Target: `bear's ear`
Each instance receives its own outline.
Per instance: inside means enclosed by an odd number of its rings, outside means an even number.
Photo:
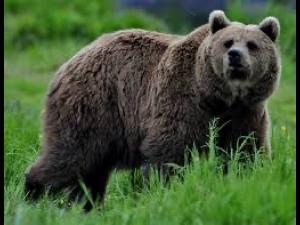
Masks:
[[[280,30],[280,25],[278,19],[274,17],[266,17],[259,25],[259,29],[265,33],[273,42],[275,42],[279,34]]]
[[[219,10],[214,10],[214,11],[210,13],[209,18],[209,23],[211,31],[213,34],[217,32],[217,31],[222,29],[230,25],[230,21],[228,19],[225,15],[223,11]]]

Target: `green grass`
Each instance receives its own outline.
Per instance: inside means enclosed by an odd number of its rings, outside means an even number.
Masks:
[[[205,225],[234,224],[260,224],[276,225],[295,224],[296,194],[296,167],[295,134],[296,112],[295,82],[296,78],[294,50],[289,55],[287,51],[290,47],[281,40],[283,51],[283,69],[280,87],[274,96],[270,99],[269,104],[273,127],[272,132],[272,142],[274,157],[272,163],[261,158],[244,169],[232,159],[228,175],[221,175],[217,158],[212,156],[208,160],[194,156],[192,165],[185,167],[184,181],[174,178],[169,186],[163,185],[155,174],[151,178],[151,188],[133,189],[131,185],[131,176],[129,172],[125,171],[114,173],[110,180],[104,205],[100,210],[94,210],[89,214],[83,214],[80,205],[75,205],[69,209],[62,209],[57,206],[60,198],[55,200],[45,197],[36,204],[29,204],[24,201],[23,187],[25,170],[38,156],[41,149],[42,134],[41,129],[42,113],[48,86],[56,69],[89,41],[87,39],[73,38],[67,35],[61,40],[50,38],[46,40],[37,35],[39,42],[24,42],[20,40],[25,46],[15,46],[11,44],[10,34],[6,34],[5,58],[4,111],[4,155],[5,159],[4,172],[4,204],[5,224],[39,225],[56,224],[153,224],[201,224]],[[21,14],[30,14],[30,9],[22,10],[22,1],[6,1],[6,6],[10,11],[5,15],[17,15],[16,19],[8,22],[8,31],[20,29],[13,24],[18,24]],[[144,26],[152,28],[147,21]],[[31,10],[42,10],[37,6]],[[131,23],[123,25],[129,28]],[[288,29],[285,25],[282,29]],[[214,147],[213,142],[210,147]]]

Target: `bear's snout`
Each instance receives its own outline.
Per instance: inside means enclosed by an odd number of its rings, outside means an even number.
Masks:
[[[229,61],[229,65],[233,67],[239,67],[243,66],[241,64],[241,55],[240,51],[236,49],[233,49],[228,52]]]
[[[247,55],[245,55],[241,49],[236,48],[232,48],[226,53],[224,58],[223,61],[224,70],[224,74],[226,74],[226,79],[231,80],[236,80],[243,81],[249,79],[251,71],[250,70],[249,61]]]

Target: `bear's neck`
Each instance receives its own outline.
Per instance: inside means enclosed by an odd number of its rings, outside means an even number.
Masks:
[[[202,78],[198,79],[198,89],[197,91],[199,102],[200,107],[209,110],[212,114],[216,115],[220,114],[228,109],[237,102],[239,102],[238,98],[234,98],[234,97],[230,91],[222,81],[213,78],[208,76],[206,77],[203,76]]]
[[[194,71],[195,71],[195,75],[197,82],[198,89],[197,91],[199,94],[199,99],[208,103],[211,101],[210,107],[214,108],[219,105],[223,107],[229,107],[233,104],[235,100],[235,96],[233,95],[232,91],[226,82],[220,78],[214,72],[211,64],[209,58],[208,49],[207,44],[205,39],[203,43],[199,48],[197,54]],[[213,104],[217,106],[213,106]]]

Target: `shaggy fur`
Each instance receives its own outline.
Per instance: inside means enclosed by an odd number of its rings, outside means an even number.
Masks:
[[[274,91],[278,83],[280,70],[280,61],[275,42],[279,32],[279,24],[276,18],[267,18],[259,25],[245,25],[229,21],[222,11],[214,11],[210,16],[208,24],[201,26],[186,36],[178,36],[140,30],[128,30],[105,35],[83,49],[59,69],[50,88],[47,99],[44,126],[44,135],[45,141],[41,157],[30,169],[26,176],[26,191],[31,198],[37,198],[47,189],[51,194],[67,188],[75,198],[80,192],[78,178],[82,179],[91,191],[93,199],[103,198],[110,173],[115,168],[134,168],[144,165],[154,165],[161,166],[167,163],[183,164],[186,147],[195,144],[201,152],[207,141],[209,122],[218,116],[220,125],[227,123],[220,131],[219,145],[227,150],[238,138],[254,132],[257,146],[266,148],[270,155],[270,147],[267,131],[269,124],[268,114],[266,108],[266,100]],[[234,48],[241,53],[239,68],[231,68],[227,53]],[[243,79],[230,78],[236,73],[247,78]],[[232,41],[231,46],[225,47],[223,42]],[[249,46],[249,40],[256,46]],[[254,148],[246,148],[251,152]]]

